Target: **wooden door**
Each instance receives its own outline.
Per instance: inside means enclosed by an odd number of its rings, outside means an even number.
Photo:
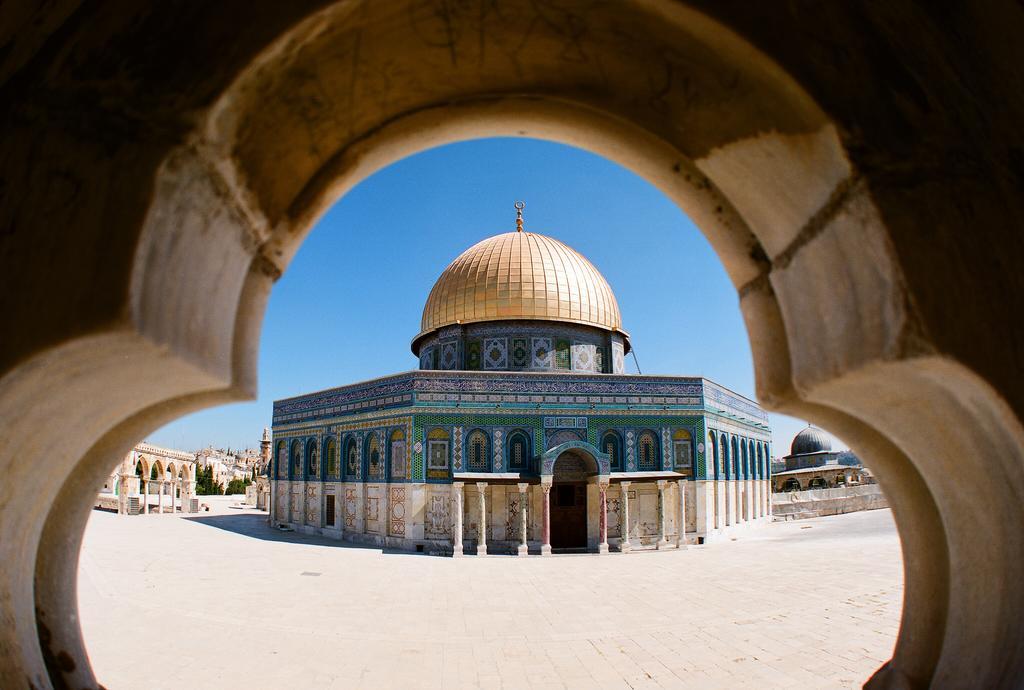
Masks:
[[[551,544],[553,549],[572,549],[587,548],[586,500],[586,484],[556,483],[551,490]]]

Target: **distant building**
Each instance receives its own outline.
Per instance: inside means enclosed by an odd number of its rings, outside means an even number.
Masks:
[[[874,483],[874,479],[851,451],[833,451],[829,437],[819,427],[809,426],[797,434],[792,442],[790,454],[778,461],[773,460],[772,487],[774,492],[797,491],[809,489],[820,489],[861,484]],[[776,463],[781,464],[782,469],[775,471]]]
[[[109,475],[97,497],[96,506],[105,509],[115,510],[120,514],[134,514],[154,512],[189,512],[191,508],[191,499],[195,491],[195,454],[188,452],[165,448],[142,442],[135,446]]]

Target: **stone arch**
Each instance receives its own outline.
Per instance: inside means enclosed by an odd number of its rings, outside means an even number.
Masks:
[[[550,9],[510,0],[507,13],[448,17],[466,28],[441,42],[424,40],[421,22],[378,22],[379,2],[352,14],[347,4],[317,8],[277,5],[246,26],[215,9],[147,23],[145,8],[121,20],[84,7],[69,24],[61,14],[30,28],[12,65],[11,95],[38,115],[13,121],[10,165],[35,195],[11,193],[3,199],[13,250],[36,256],[34,240],[55,226],[63,232],[47,260],[77,292],[72,300],[31,259],[11,268],[11,280],[34,299],[12,299],[0,379],[0,415],[9,420],[0,501],[12,537],[0,549],[1,686],[95,685],[77,626],[69,584],[94,486],[116,458],[150,430],[189,411],[254,395],[256,341],[267,292],[324,206],[373,170],[423,147],[484,134],[530,134],[587,146],[638,171],[686,209],[712,242],[737,288],[753,346],[759,398],[775,410],[806,417],[855,442],[884,487],[901,530],[907,583],[901,639],[876,683],[998,686],[1024,674],[1024,593],[1012,585],[1024,575],[1023,507],[1015,481],[1024,460],[1024,378],[1012,338],[988,335],[997,307],[1020,298],[1020,283],[993,279],[1021,257],[1015,159],[1021,103],[1002,66],[1021,62],[1012,40],[1020,17],[1002,5],[936,17],[908,3],[895,15],[855,3],[818,13],[708,5],[705,13],[681,3],[609,3],[593,9],[567,2]],[[57,166],[31,144],[49,139],[45,126],[84,82],[112,92],[82,105],[117,145],[97,147],[91,137],[62,128]],[[89,30],[130,34],[121,57],[151,81],[132,89],[107,78],[107,60],[85,50],[71,75],[60,41],[76,42]],[[38,472],[37,429],[75,418],[72,424],[45,473]],[[80,200],[38,215],[21,210],[48,196],[52,179],[74,180]],[[367,80],[387,61],[409,67],[386,99],[367,97]],[[566,60],[567,26],[587,27],[578,47],[587,60]],[[950,256],[961,282],[956,295],[933,269]],[[358,61],[341,59],[357,37],[365,48]],[[117,188],[117,217],[100,211]],[[947,170],[966,158],[973,162],[951,181]],[[188,32],[194,23],[235,30]],[[179,281],[180,266],[192,266],[195,280]],[[920,226],[935,226],[934,238],[921,242]],[[910,22],[924,28],[910,36],[900,30]],[[835,41],[865,48],[834,50]],[[473,45],[505,49],[476,54]],[[92,255],[102,245],[102,271]],[[54,404],[25,405],[32,396]],[[969,229],[976,242],[957,241]]]
[[[332,436],[328,436],[324,441],[323,462],[325,466],[325,475],[335,479],[341,477],[341,462],[338,450],[338,443],[336,437]]]
[[[354,435],[349,435],[346,439],[344,464],[345,462],[344,474],[346,479],[358,479],[361,475],[360,469],[361,469],[357,439]]]
[[[291,443],[291,458],[289,468],[289,477],[293,480],[300,480],[303,476],[303,471],[304,467],[303,463],[302,442],[298,439],[294,439]]]
[[[312,479],[318,479],[320,476],[320,465],[319,448],[316,439],[310,438],[305,442],[305,476]]]
[[[530,434],[525,429],[513,429],[508,435],[505,444],[505,451],[507,455],[506,466],[510,471],[530,471],[532,455]]]

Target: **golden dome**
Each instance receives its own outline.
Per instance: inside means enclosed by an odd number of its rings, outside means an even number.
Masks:
[[[414,339],[414,351],[420,338],[435,330],[451,324],[507,320],[540,320],[578,323],[621,333],[628,344],[628,334],[622,331],[620,314],[616,299],[607,281],[587,259],[558,240],[535,233],[516,231],[490,237],[467,249],[444,270],[431,291],[423,311],[420,334]]]

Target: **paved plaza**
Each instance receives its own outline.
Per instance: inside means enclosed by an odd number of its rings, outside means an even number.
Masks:
[[[87,529],[78,578],[84,636],[99,681],[110,690],[155,688],[856,688],[891,655],[902,606],[902,566],[898,538],[888,509],[771,525],[733,542],[667,552],[515,558],[508,556],[445,558],[389,552],[271,530],[257,511],[231,509],[223,499],[201,516],[160,515],[125,517],[95,511]]]

